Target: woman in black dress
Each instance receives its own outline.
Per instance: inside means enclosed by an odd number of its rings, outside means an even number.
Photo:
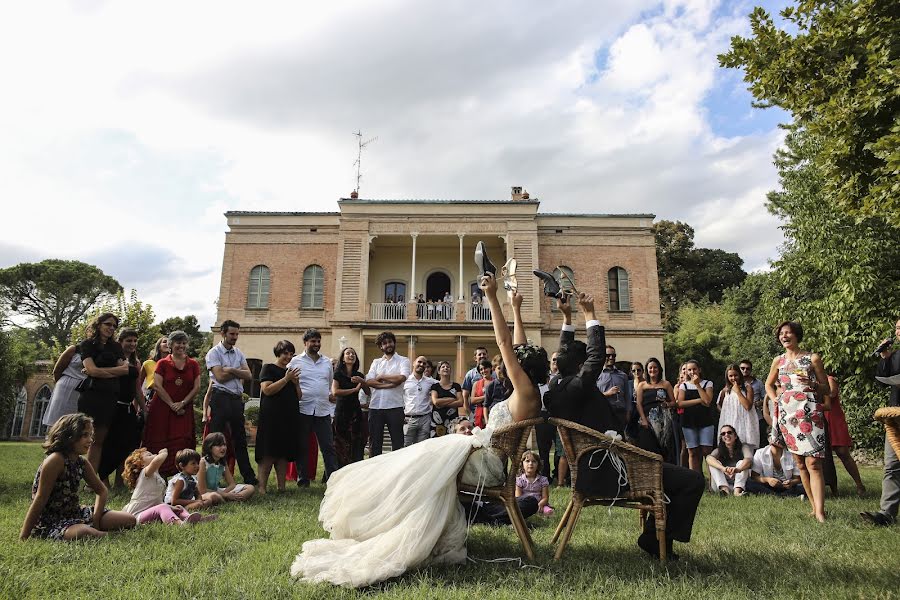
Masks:
[[[144,400],[138,380],[140,373],[141,364],[137,356],[138,332],[132,328],[124,328],[117,338],[124,352],[129,369],[129,374],[118,378],[120,390],[110,428],[102,454],[98,474],[107,487],[109,474],[116,473],[115,486],[124,489],[124,483],[121,478],[121,468],[128,455],[139,446],[141,438],[141,427],[138,421],[138,414],[143,414]]]
[[[79,349],[87,379],[82,383],[78,403],[78,411],[92,417],[94,429],[94,441],[88,452],[88,460],[96,472],[99,466],[104,444],[114,416],[121,387],[119,378],[129,374],[129,367],[125,360],[124,352],[120,344],[113,338],[119,323],[118,317],[111,313],[102,313],[89,325],[88,338],[79,344]]]
[[[369,389],[365,384],[365,376],[359,371],[360,363],[355,349],[348,347],[341,352],[339,361],[336,366],[332,383],[332,393],[336,398],[336,404],[334,418],[332,423],[335,449],[339,468],[351,463],[362,460],[367,436],[362,420],[362,412],[359,400],[360,389],[369,395]]]
[[[459,383],[452,381],[451,376],[451,367],[449,361],[440,361],[436,367],[440,378],[438,382],[432,385],[431,392],[432,404],[434,408],[432,415],[432,437],[437,437],[454,432],[449,423],[459,416],[466,414],[463,405],[462,389]]]
[[[259,482],[259,494],[265,494],[269,476],[273,465],[275,467],[278,492],[284,491],[288,463],[298,459],[300,422],[299,407],[300,392],[298,383],[300,370],[287,369],[288,364],[295,354],[295,347],[290,341],[282,340],[277,343],[273,350],[276,360],[274,364],[264,364],[260,374],[261,394],[259,418],[256,437],[255,458],[258,464]]]

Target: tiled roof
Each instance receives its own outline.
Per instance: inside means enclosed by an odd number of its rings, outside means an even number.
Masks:
[[[283,211],[227,211],[225,214],[226,217],[231,216],[254,216],[267,215],[290,216],[331,216],[340,215],[340,211],[324,212],[305,212]]]
[[[540,201],[536,198],[519,200],[489,199],[372,199],[350,198],[340,198],[338,202],[345,202],[363,204],[396,204],[413,203],[436,204],[448,203],[457,204],[482,204],[486,203],[495,204],[536,204]]]

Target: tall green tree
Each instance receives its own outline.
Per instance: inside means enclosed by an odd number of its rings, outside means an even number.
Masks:
[[[742,69],[751,91],[761,106],[778,106],[791,113],[795,125],[804,128],[816,142],[815,150],[805,158],[816,167],[823,193],[830,198],[829,207],[857,218],[879,217],[894,228],[900,228],[900,41],[900,11],[896,0],[800,0],[780,12],[787,25],[781,29],[764,9],[756,7],[750,16],[752,37],[732,37],[730,51],[719,56],[721,66]]]
[[[70,338],[71,329],[89,311],[99,303],[109,299],[122,290],[121,284],[95,266],[78,261],[49,259],[38,263],[22,263],[15,266],[0,270],[0,303],[7,314],[25,317],[37,337],[49,348],[66,345]]]
[[[770,276],[774,293],[765,300],[765,311],[775,323],[786,318],[800,320],[807,334],[802,346],[821,353],[827,369],[836,373],[842,384],[842,401],[857,442],[876,445],[882,431],[870,418],[875,409],[887,399],[887,389],[874,381],[874,360],[870,357],[873,347],[891,331],[900,302],[900,235],[888,216],[858,217],[843,213],[838,200],[824,181],[828,178],[815,158],[821,150],[822,141],[803,128],[795,128],[786,138],[785,147],[776,154],[775,162],[779,172],[781,189],[769,194],[768,210],[782,219],[787,240]]]
[[[676,326],[672,319],[679,307],[685,302],[695,302],[705,298],[714,302],[720,302],[725,290],[742,282],[746,275],[742,268],[743,260],[735,253],[730,253],[720,249],[696,248],[694,244],[694,229],[685,222],[661,220],[652,225],[656,241],[657,261],[662,319],[669,330]]]

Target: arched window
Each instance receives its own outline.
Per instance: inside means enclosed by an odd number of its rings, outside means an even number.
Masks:
[[[323,309],[324,270],[321,266],[314,264],[305,268],[303,275],[301,306],[302,309]]]
[[[268,267],[264,265],[257,265],[251,269],[248,287],[248,293],[247,308],[258,309],[268,308],[270,285],[270,271]]]
[[[21,437],[22,427],[23,429],[24,416],[27,400],[27,392],[23,386],[19,391],[17,395],[14,411],[10,421],[10,426],[8,432],[8,437],[13,438]]]
[[[613,312],[622,311],[630,311],[630,296],[629,279],[627,271],[620,267],[614,267],[608,271],[608,283],[609,311]]]
[[[554,276],[560,284],[561,290],[566,290],[573,291],[575,288],[575,279],[573,270],[566,266],[560,266],[555,269],[553,274]]]
[[[409,300],[406,295],[406,284],[401,282],[392,282],[385,283],[384,302],[405,302]]]
[[[31,422],[29,430],[29,437],[44,437],[48,428],[42,421],[50,400],[52,393],[49,386],[45,385],[40,388],[35,397],[32,409]]]

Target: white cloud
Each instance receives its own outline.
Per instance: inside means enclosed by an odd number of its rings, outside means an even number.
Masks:
[[[752,267],[774,256],[781,235],[763,205],[765,192],[776,184],[770,156],[780,138],[777,131],[732,138],[715,134],[705,100],[716,85],[716,54],[727,47],[729,36],[746,30],[747,3],[726,14],[714,0],[648,2],[573,2],[415,3],[408,0],[362,3],[346,1],[313,4],[284,2],[255,5],[204,2],[171,4],[82,3],[53,5],[13,2],[0,9],[0,66],[7,84],[0,100],[0,136],[13,142],[0,146],[0,189],[8,222],[0,255],[4,265],[41,256],[92,258],[122,273],[123,285],[137,288],[162,317],[196,311],[207,326],[214,318],[227,210],[336,210],[335,199],[352,191],[355,130],[380,138],[364,156],[363,197],[503,198],[512,184],[525,185],[548,212],[654,212],[662,218],[687,220],[696,227],[698,242],[740,252]],[[753,234],[733,236],[722,224],[721,212],[738,212]],[[166,263],[154,264],[154,247]]]

